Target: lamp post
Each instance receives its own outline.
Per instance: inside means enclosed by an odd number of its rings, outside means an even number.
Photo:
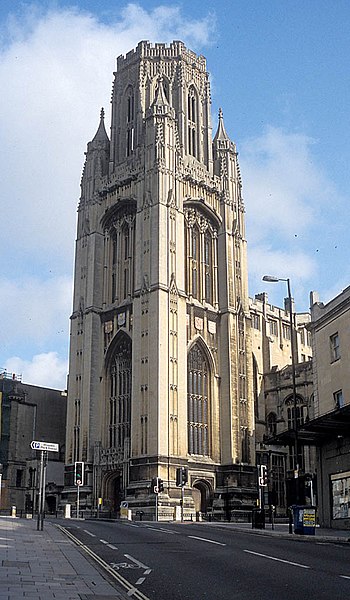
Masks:
[[[292,308],[292,299],[290,282],[290,278],[282,278],[266,275],[262,277],[262,281],[274,283],[282,281],[287,283],[287,287],[289,303],[289,318],[290,324],[291,346],[292,370],[292,388],[294,412],[294,446],[295,462],[294,466],[295,490],[296,505],[299,501],[299,480],[298,482],[299,475],[298,452],[298,433],[297,410],[296,378],[296,373],[295,366],[296,362],[295,357],[295,343],[294,328]]]

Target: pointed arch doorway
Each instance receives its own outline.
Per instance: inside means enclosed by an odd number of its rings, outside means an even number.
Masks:
[[[121,503],[123,499],[122,476],[121,471],[114,471],[114,472],[106,474],[103,483],[104,494],[103,495],[104,499],[104,503],[108,506],[110,511],[114,513],[119,513]]]
[[[207,481],[203,480],[198,480],[193,484],[192,491],[192,495],[195,507],[196,512],[206,513],[210,506],[210,487]]]

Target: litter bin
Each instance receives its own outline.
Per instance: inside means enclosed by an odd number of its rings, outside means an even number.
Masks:
[[[261,529],[265,529],[265,510],[260,508],[253,508],[252,513],[252,528]]]
[[[316,517],[316,511],[315,507],[307,506],[293,505],[291,508],[293,513],[293,517],[294,533],[301,535],[315,535]]]

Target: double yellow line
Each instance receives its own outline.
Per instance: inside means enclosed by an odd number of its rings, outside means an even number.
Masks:
[[[78,547],[86,553],[106,571],[113,578],[127,590],[127,595],[138,600],[151,600],[142,593],[139,589],[135,587],[130,583],[99,556],[77,538],[68,530],[60,525],[57,524],[56,527],[63,533],[73,541]]]

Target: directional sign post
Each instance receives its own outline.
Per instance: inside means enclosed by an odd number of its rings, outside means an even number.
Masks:
[[[46,472],[47,452],[59,452],[59,445],[55,443],[46,442],[33,440],[30,445],[33,450],[37,450],[41,452],[40,469],[39,501],[38,511],[37,530],[43,530],[43,521],[45,502],[45,490]],[[45,461],[44,458],[44,453],[45,455]]]
[[[59,445],[56,443],[45,442],[39,441],[32,441],[31,443],[31,447],[33,450],[46,451],[58,452],[59,450]]]

